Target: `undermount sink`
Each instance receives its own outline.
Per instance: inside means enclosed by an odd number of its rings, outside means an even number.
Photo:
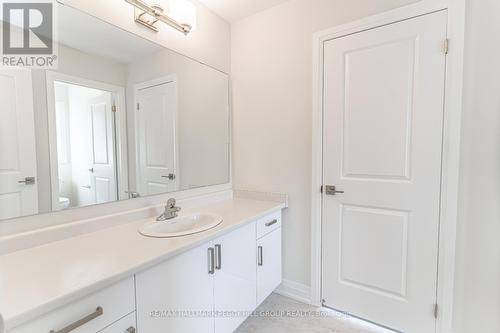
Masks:
[[[164,238],[179,237],[203,232],[213,228],[222,223],[223,219],[218,215],[206,213],[192,213],[190,214],[184,214],[172,219],[164,221],[153,221],[145,224],[139,228],[139,233],[147,237]]]

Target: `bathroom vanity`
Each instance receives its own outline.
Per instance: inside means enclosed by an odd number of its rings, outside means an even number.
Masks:
[[[31,333],[36,332],[71,333],[198,332],[233,332],[281,282],[281,210],[287,205],[282,202],[236,198],[231,198],[204,206],[187,208],[185,214],[201,212],[221,216],[224,221],[216,227],[201,233],[173,238],[152,238],[141,235],[138,230],[153,217],[117,226],[0,256],[0,311],[3,316],[7,333]]]

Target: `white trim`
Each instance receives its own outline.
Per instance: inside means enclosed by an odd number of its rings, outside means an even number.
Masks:
[[[423,0],[423,1],[316,33],[313,38],[313,119],[312,158],[311,265],[311,304],[321,306],[321,232],[322,196],[319,190],[322,183],[322,162],[323,152],[322,131],[323,127],[322,114],[323,57],[322,46],[325,41],[434,12],[448,9],[448,35],[450,39],[450,52],[447,58],[447,66],[443,156],[441,211],[440,222],[440,233],[437,300],[440,307],[440,314],[437,322],[436,333],[452,333],[453,297],[455,265],[456,229],[458,205],[458,183],[459,175],[463,69],[465,6],[465,0]]]
[[[129,190],[129,183],[128,156],[127,143],[128,145],[127,128],[127,120],[126,97],[125,89],[120,87],[119,93],[113,92],[113,102],[117,109],[114,114],[115,120],[115,124],[114,128],[116,132],[115,134],[116,142],[116,158],[119,162],[116,169],[118,181],[118,200],[125,200],[129,198],[128,192]]]
[[[274,292],[277,294],[293,299],[302,303],[309,304],[311,303],[311,298],[310,287],[306,285],[289,280],[283,279],[280,285]]]
[[[115,112],[115,138],[116,142],[115,151],[118,167],[116,170],[116,174],[118,186],[117,193],[117,201],[125,198],[120,194],[128,191],[128,177],[127,142],[125,104],[125,88],[122,87],[56,72],[50,71],[46,71],[46,83],[47,99],[48,121],[49,151],[50,168],[51,198],[52,211],[59,211],[59,187],[58,178],[58,165],[56,128],[54,84],[55,81],[67,83],[85,87],[107,91],[113,94],[113,101],[118,100],[118,109],[124,112]]]
[[[448,9],[448,36],[450,40],[450,48],[447,60],[447,67],[444,130],[442,176],[442,183],[440,229],[440,234],[437,301],[440,306],[440,311],[437,322],[437,332],[447,333],[453,331],[453,312],[455,277],[456,243],[456,237],[458,213],[459,191],[460,158],[462,111],[465,38],[465,0],[451,0]]]
[[[172,74],[170,75],[161,77],[135,84],[134,85],[133,107],[134,117],[135,155],[136,173],[136,179],[135,183],[136,189],[140,194],[142,190],[143,192],[141,179],[140,154],[140,139],[138,135],[139,131],[138,126],[138,115],[139,111],[137,109],[138,100],[137,98],[139,90],[148,88],[171,82],[174,84],[175,97],[174,128],[174,136],[175,140],[174,149],[174,174],[176,175],[175,184],[175,190],[172,192],[179,191],[180,187],[180,182],[181,176],[180,172],[179,149],[179,132],[178,125],[179,121],[178,110],[179,106],[178,85],[178,78],[176,74]]]

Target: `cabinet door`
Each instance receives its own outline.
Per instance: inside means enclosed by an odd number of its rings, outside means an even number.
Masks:
[[[183,333],[214,333],[214,320],[212,316],[214,300],[213,291],[213,274],[209,274],[209,249],[214,249],[210,243],[179,255],[146,271],[136,275],[137,319],[138,333],[164,333],[168,332]]]
[[[261,303],[281,284],[282,280],[281,251],[281,228],[280,228],[257,240],[257,306]]]
[[[236,230],[214,241],[215,255],[215,263],[216,271],[214,279],[215,287],[214,291],[216,316],[215,321],[215,331],[218,333],[231,333],[237,328],[256,307],[256,269],[255,252],[256,244],[255,240],[256,234],[256,227],[255,222]]]

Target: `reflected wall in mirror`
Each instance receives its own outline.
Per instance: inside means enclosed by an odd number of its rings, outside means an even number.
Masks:
[[[5,219],[181,190],[229,183],[229,82],[228,75],[67,6],[59,5],[59,67],[55,70],[0,69],[0,97],[3,102],[0,111],[0,219]]]

